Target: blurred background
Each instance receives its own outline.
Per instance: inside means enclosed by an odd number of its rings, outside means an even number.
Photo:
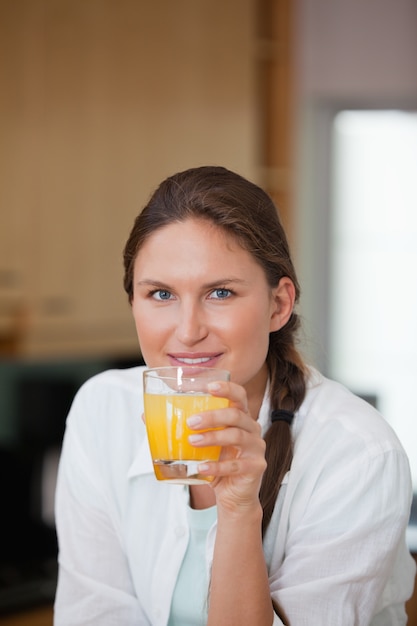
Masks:
[[[290,239],[302,287],[303,349],[307,360],[375,405],[396,430],[408,452],[417,494],[417,403],[413,394],[417,381],[417,185],[417,3],[413,0],[71,0],[0,0],[0,459],[2,503],[0,553],[0,623],[46,626],[52,623],[51,610],[56,580],[56,543],[53,508],[56,467],[67,411],[76,390],[85,379],[108,367],[122,367],[141,362],[134,329],[122,284],[122,250],[134,219],[156,185],[169,174],[200,164],[220,164],[235,170],[264,187],[275,198]],[[417,552],[415,524],[409,524],[409,547]],[[414,601],[409,603],[410,623],[417,623]]]

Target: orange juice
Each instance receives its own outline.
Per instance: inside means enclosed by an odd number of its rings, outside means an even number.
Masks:
[[[181,482],[196,483],[205,482],[211,478],[199,476],[197,468],[198,464],[205,461],[218,460],[220,453],[220,447],[216,446],[204,447],[193,447],[188,440],[188,436],[203,431],[191,430],[187,427],[186,418],[204,411],[226,407],[230,404],[228,399],[213,396],[208,393],[197,393],[144,394],[145,419],[149,443],[156,477],[160,480],[169,480],[173,482]]]

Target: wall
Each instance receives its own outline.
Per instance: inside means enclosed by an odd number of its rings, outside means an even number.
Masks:
[[[297,44],[299,90],[302,99],[321,98],[376,99],[396,99],[415,98],[417,93],[417,3],[413,0],[311,0],[298,0]]]
[[[332,114],[339,106],[406,107],[417,108],[417,2],[410,0],[298,0],[295,24],[295,71],[298,108],[297,113],[297,178],[295,186],[297,214],[297,233],[296,248],[297,264],[303,289],[302,300],[302,313],[305,318],[307,357],[326,371],[328,279],[327,243],[329,219],[329,131]]]

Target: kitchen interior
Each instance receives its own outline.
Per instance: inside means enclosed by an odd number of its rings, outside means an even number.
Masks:
[[[417,312],[416,268],[415,165],[417,154],[417,6],[414,0],[258,0],[179,0],[170,3],[132,0],[0,0],[0,455],[2,506],[0,545],[0,625],[48,626],[52,625],[57,553],[53,506],[57,464],[67,413],[76,390],[89,377],[105,369],[142,363],[122,279],[122,249],[136,214],[160,179],[183,168],[205,164],[223,164],[262,185],[276,200],[293,247],[302,290],[301,312],[305,327],[306,359],[377,406],[395,428],[409,454],[415,493],[408,537],[410,549],[417,556],[417,411],[411,397],[416,379],[417,336],[414,322]],[[401,277],[400,305],[386,309],[386,280]],[[417,591],[407,605],[409,624],[417,626]]]

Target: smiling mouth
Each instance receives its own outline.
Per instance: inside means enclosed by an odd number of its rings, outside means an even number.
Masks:
[[[187,365],[201,365],[206,363],[212,360],[215,357],[203,357],[193,358],[175,357],[178,362],[181,362]]]

